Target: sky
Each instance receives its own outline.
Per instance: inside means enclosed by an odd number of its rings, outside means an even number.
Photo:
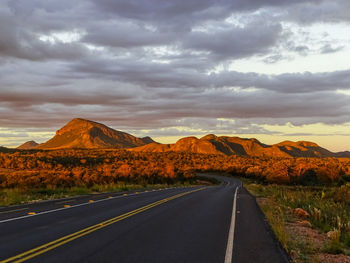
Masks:
[[[350,1],[346,0],[159,0],[1,0],[0,5],[0,146],[15,147],[28,140],[44,142],[53,136],[58,129],[75,117],[86,118],[138,136],[150,136],[162,143],[174,142],[181,137],[193,135],[200,137],[208,133],[261,139],[265,143],[275,143],[285,140],[310,140],[333,151],[350,150]]]

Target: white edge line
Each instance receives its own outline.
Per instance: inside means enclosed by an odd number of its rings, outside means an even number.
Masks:
[[[236,213],[236,208],[237,192],[239,187],[237,186],[235,191],[233,203],[233,208],[232,212],[231,221],[229,232],[227,245],[226,250],[225,260],[224,263],[232,263],[233,246],[234,238],[235,223]]]
[[[51,210],[47,211],[39,212],[33,215],[27,215],[19,217],[2,220],[1,219],[0,224],[21,219],[32,217],[40,215],[46,214],[63,210],[77,207],[87,205],[92,205],[95,203],[101,202],[103,201],[115,199],[119,198],[126,197],[126,196],[120,195],[110,198],[106,198],[102,199],[92,202],[85,203],[69,206],[71,207],[65,207]],[[141,195],[141,194],[152,193],[152,191],[150,192],[142,192],[130,194],[126,195],[128,196]],[[156,191],[160,191],[161,190],[156,190]],[[169,191],[171,189],[170,187]],[[160,189],[162,190],[164,189]]]

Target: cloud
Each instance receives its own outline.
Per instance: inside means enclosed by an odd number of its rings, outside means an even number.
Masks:
[[[277,67],[282,60],[297,60],[305,57],[347,54],[350,39],[342,33],[349,20],[349,2],[342,0],[331,1],[319,0],[298,1],[276,0],[240,0],[234,1],[192,0],[180,1],[146,0],[141,1],[125,0],[56,1],[52,0],[15,0],[0,3],[0,126],[20,128],[37,127],[53,130],[58,128],[74,117],[81,117],[103,122],[116,128],[128,131],[145,131],[160,135],[196,132],[200,134],[209,132],[218,133],[270,133],[259,125],[292,123],[296,125],[319,122],[331,124],[348,122],[350,114],[348,103],[349,96],[337,90],[348,91],[350,86],[350,69],[336,69],[326,72],[285,72],[281,74],[262,74],[257,71],[253,61],[263,61],[267,67]],[[251,72],[240,72],[239,61],[251,61]]]
[[[350,70],[341,71],[318,73],[312,73],[308,72],[302,73],[286,73],[278,75],[268,75],[252,73],[243,73],[230,71],[224,72],[218,74],[214,73],[211,76],[216,87],[233,87],[235,86],[245,88],[255,88],[275,91],[279,93],[288,93],[292,94],[303,93],[314,93],[324,91],[334,92],[338,89],[348,90],[350,86]]]
[[[158,127],[168,127],[174,125],[175,120],[197,117],[203,120],[202,125],[206,122],[205,119],[227,118],[234,119],[251,119],[255,122],[259,119],[273,118],[277,119],[302,118],[307,122],[311,119],[342,118],[348,119],[349,114],[348,97],[330,90],[325,90],[317,92],[303,92],[295,93],[292,89],[299,89],[298,84],[289,86],[293,93],[275,91],[276,85],[267,89],[258,87],[251,90],[246,88],[214,87],[208,86],[202,89],[194,88],[180,88],[168,89],[158,88],[147,91],[141,88],[129,87],[133,90],[124,89],[123,82],[114,87],[111,81],[110,84],[100,88],[98,92],[93,89],[84,88],[81,92],[67,89],[61,93],[54,89],[34,93],[30,92],[23,93],[8,91],[3,93],[5,102],[0,103],[0,117],[2,126],[27,124],[32,120],[33,125],[41,118],[46,119],[41,125],[47,125],[50,120],[56,125],[58,119],[63,123],[70,119],[73,115],[100,120],[109,120],[118,125],[141,128]],[[252,78],[248,75],[241,75],[235,85],[243,84],[247,86]],[[290,83],[293,78],[282,77],[276,77],[281,78],[284,84]],[[80,86],[88,81],[79,83]],[[89,85],[94,86],[94,81]],[[316,82],[321,81],[316,78]]]
[[[334,47],[330,44],[328,43],[324,45],[321,49],[321,53],[324,54],[334,53],[342,50],[343,48],[344,50],[344,46],[338,46]]]
[[[0,43],[0,56],[7,58],[17,58],[27,60],[47,60],[49,59],[66,60],[78,59],[84,56],[88,55],[88,49],[81,44],[76,42],[68,43],[64,43],[58,40],[55,42],[44,41],[40,39],[40,31],[35,31],[25,26],[24,21],[18,20],[16,16],[8,10],[4,10],[0,9],[0,32],[1,36]]]
[[[350,18],[349,12],[346,11],[350,8],[350,2],[346,0],[342,0],[330,1],[325,0],[321,1],[306,1],[292,6],[288,8],[288,18],[299,23],[307,24],[321,22],[331,22],[333,23],[346,21],[349,22]]]
[[[253,23],[244,27],[233,27],[227,30],[219,30],[215,32],[193,32],[183,43],[183,47],[189,49],[208,52],[214,57],[218,57],[222,60],[226,59],[239,58],[265,53],[276,44],[278,38],[282,30],[281,26],[277,24],[271,25],[257,24]]]
[[[178,25],[184,25],[191,24],[205,20],[212,19],[216,19],[220,17],[224,19],[233,13],[248,11],[254,11],[266,7],[283,7],[292,5],[293,6],[298,3],[309,3],[313,4],[323,2],[320,0],[312,0],[306,1],[298,0],[293,2],[285,0],[238,0],[234,1],[192,0],[183,0],[174,2],[158,0],[140,1],[121,0],[117,1],[109,0],[92,0],[96,7],[110,14],[131,19],[154,22],[161,22],[165,24]]]
[[[141,24],[136,23],[128,20],[120,20],[116,21],[104,21],[90,26],[87,31],[86,35],[83,37],[82,41],[92,44],[100,46],[109,47],[116,47],[127,48],[151,46],[155,46],[166,45],[180,37],[179,35],[175,37],[175,34],[168,32],[159,32],[159,30],[147,27],[147,25]]]

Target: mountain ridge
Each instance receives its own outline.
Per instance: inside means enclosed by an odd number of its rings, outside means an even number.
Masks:
[[[37,146],[36,149],[51,149],[74,148],[129,148],[146,145],[147,144],[154,141],[149,137],[139,138],[127,133],[110,128],[103,124],[96,122],[80,118],[75,118],[56,132],[55,136],[46,142]]]
[[[80,118],[74,118],[60,129],[56,131],[56,135],[45,143],[38,144],[34,141],[27,142],[16,148],[19,149],[52,149],[83,148],[91,149],[106,148],[114,148],[116,149],[125,148],[131,151],[142,152],[186,152],[208,154],[231,155],[258,157],[350,157],[350,152],[347,151],[338,153],[334,153],[320,146],[313,142],[305,141],[299,141],[295,142],[287,140],[276,144],[270,145],[265,144],[254,138],[243,138],[235,136],[218,136],[214,134],[209,134],[199,138],[192,136],[181,138],[176,143],[170,144],[163,144],[155,142],[151,137],[145,137],[139,138],[127,133],[113,129],[101,123]]]
[[[254,138],[246,138],[223,136],[218,136],[211,134],[209,134],[199,139],[195,137],[187,137],[179,139],[175,144],[150,144],[130,149],[130,151],[151,152],[168,152],[172,151],[177,152],[187,152],[211,154],[237,155],[241,156],[262,157],[339,157],[337,154],[327,150],[312,142],[306,141],[297,141],[299,142],[286,141],[271,145],[267,145]]]
[[[29,141],[28,141],[17,147],[17,149],[32,149],[36,148],[39,144],[36,142],[32,140],[31,140]]]

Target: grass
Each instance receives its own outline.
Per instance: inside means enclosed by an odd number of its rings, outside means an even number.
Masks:
[[[284,228],[285,220],[284,214],[281,208],[272,200],[270,200],[266,199],[265,201],[260,204],[261,208],[262,209],[274,232],[276,236],[284,247],[287,247],[289,240],[289,236],[287,232],[286,232]]]
[[[260,200],[259,203],[277,237],[288,252],[298,251],[299,262],[313,262],[312,258],[318,253],[339,254],[349,254],[350,248],[350,184],[339,187],[334,186],[330,187],[292,186],[268,184],[264,184],[248,179],[239,178],[247,189]],[[328,232],[332,231],[334,237],[324,238],[328,241],[319,249],[314,247],[314,241],[310,238],[297,236],[289,231],[286,226],[288,222],[296,222],[298,219],[293,212],[297,208],[301,208],[307,211],[311,216],[307,219],[311,224],[313,229],[317,229],[324,237]]]
[[[10,188],[0,189],[0,206],[6,206],[25,203],[62,198],[73,196],[90,194],[94,193],[109,192],[116,192],[141,189],[163,188],[168,187],[171,185],[165,184],[132,184],[123,182],[123,183],[110,184],[98,185],[94,185],[90,187],[82,186],[69,187],[62,188],[58,187],[38,188],[33,188],[29,189],[23,188]],[[190,185],[187,181],[183,184],[172,184],[171,186],[188,186]]]
[[[322,251],[327,253],[330,254],[343,254],[344,252],[344,251],[343,247],[341,243],[336,241],[330,241],[323,247]]]

